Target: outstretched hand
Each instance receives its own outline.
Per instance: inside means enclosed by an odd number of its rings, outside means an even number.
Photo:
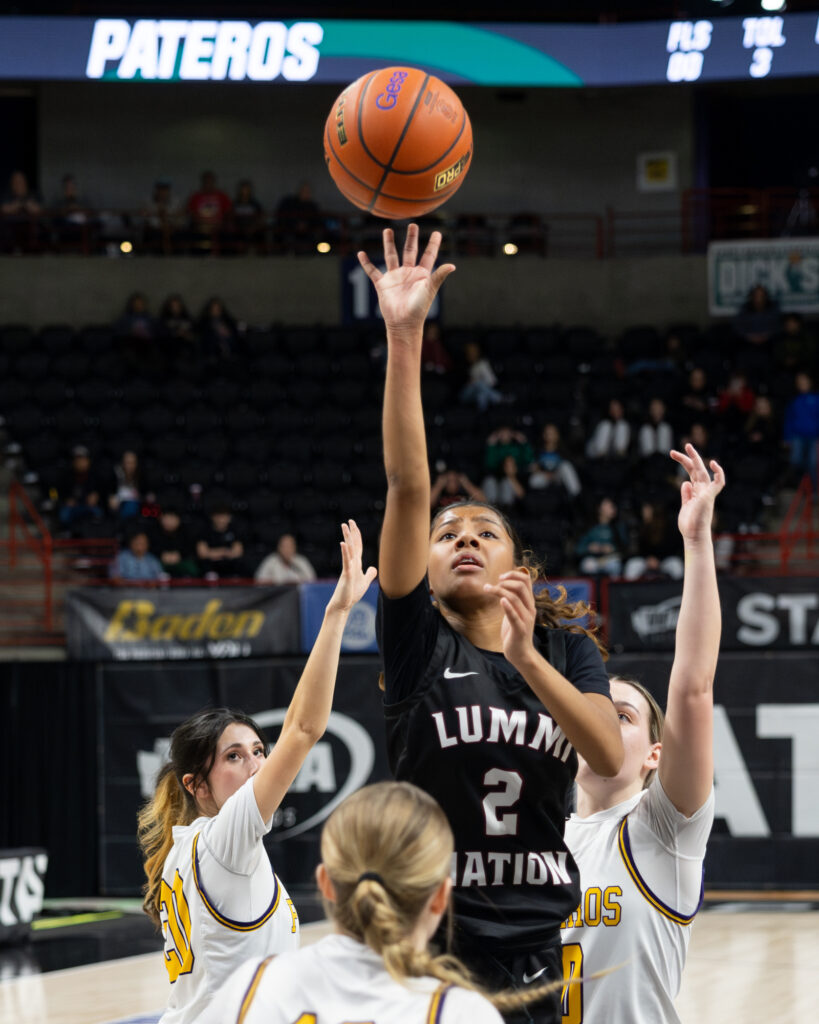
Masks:
[[[685,444],[685,454],[672,449],[670,456],[687,470],[690,479],[683,482],[681,488],[681,507],[678,519],[678,527],[684,539],[689,541],[706,540],[710,543],[714,503],[717,496],[725,485],[725,474],[721,466],[714,460],[710,461],[713,479],[700,455],[691,444]]]
[[[427,247],[418,262],[419,232],[418,225],[413,223],[408,226],[402,257],[399,261],[393,228],[383,230],[383,243],[386,272],[382,273],[363,251],[358,252],[359,262],[375,286],[381,311],[388,330],[396,331],[417,329],[421,327],[438,290],[447,276],[456,269],[451,262],[434,269],[442,238],[441,232],[432,231]]]
[[[328,610],[349,611],[364,595],[377,574],[376,568],[371,566],[364,572],[362,564],[363,541],[358,526],[351,518],[347,523],[342,523],[341,527],[344,540],[340,543],[343,565],[342,572],[332,596],[327,606]]]
[[[519,669],[534,652],[533,636],[537,614],[531,577],[525,569],[518,569],[501,574],[496,585],[484,584],[484,591],[498,597],[504,614],[501,630],[501,636],[504,655],[511,664]]]

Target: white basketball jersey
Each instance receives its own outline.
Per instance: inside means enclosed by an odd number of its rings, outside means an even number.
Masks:
[[[562,926],[564,976],[587,978],[600,970],[619,968],[606,976],[565,989],[563,1024],[672,1024],[679,1021],[672,1002],[678,993],[690,935],[690,925],[702,902],[703,861],[714,814],[714,790],[704,805],[689,819],[676,810],[656,777],[650,787],[619,805],[584,818],[572,815],[566,826],[566,841],[580,868],[582,899],[574,915]]]
[[[408,979],[403,985],[392,978],[378,955],[365,945],[348,936],[333,934],[308,947],[266,960],[256,959],[236,971],[200,1020],[199,1024],[336,1024],[346,1021],[365,1021],[369,1024],[472,1024],[502,1024],[501,1015],[487,1000],[475,992],[444,985],[434,978]]]
[[[298,945],[298,919],[291,900],[272,869],[261,839],[272,827],[261,819],[250,779],[228,799],[214,818],[201,817],[188,826],[173,828],[174,845],[165,862],[161,883],[160,914],[165,942],[164,955],[171,985],[168,1007],[160,1024],[193,1024],[232,971],[249,958],[292,949]]]

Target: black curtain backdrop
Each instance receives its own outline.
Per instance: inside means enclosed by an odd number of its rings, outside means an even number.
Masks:
[[[50,853],[45,897],[89,896],[97,893],[98,866],[97,781],[97,733],[94,665],[52,662],[6,662],[0,668],[0,846],[5,848],[33,846],[43,847]]]

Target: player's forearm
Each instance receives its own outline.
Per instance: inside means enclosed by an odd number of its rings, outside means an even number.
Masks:
[[[721,611],[712,541],[710,537],[695,542],[685,541],[685,567],[682,598],[676,632],[675,655],[671,676],[671,685],[675,691],[687,694],[710,693],[718,659],[721,633]]]
[[[325,612],[323,623],[292,698],[282,728],[282,736],[285,732],[298,734],[310,747],[324,734],[331,710],[343,634],[350,611],[328,608]]]
[[[534,652],[524,664],[515,666],[579,754],[584,758],[595,773],[604,777],[615,776],[622,765],[624,752],[621,733],[616,712],[610,700],[602,695],[582,693],[538,653]]]
[[[424,506],[428,505],[430,486],[420,380],[421,332],[418,328],[418,337],[408,341],[405,336],[392,331],[388,331],[388,352],[383,411],[383,437],[385,469],[389,488],[393,490],[404,490],[415,493],[420,491]]]

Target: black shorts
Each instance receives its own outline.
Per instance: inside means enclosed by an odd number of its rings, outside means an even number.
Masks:
[[[559,937],[553,944],[535,952],[500,952],[494,955],[472,948],[458,950],[459,957],[470,970],[478,983],[489,992],[507,991],[528,992],[550,982],[563,981],[562,945]],[[508,1024],[561,1024],[562,1014],[561,988],[520,1009],[503,1013],[504,1019]]]

